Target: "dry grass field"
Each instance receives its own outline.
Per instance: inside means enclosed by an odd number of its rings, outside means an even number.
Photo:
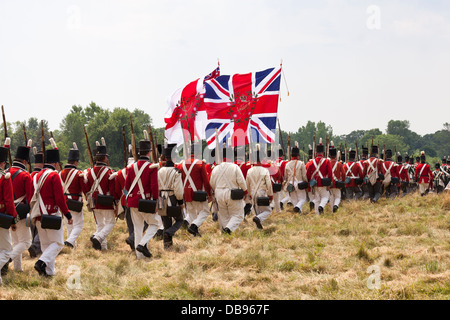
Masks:
[[[85,225],[77,249],[64,248],[56,261],[56,276],[49,279],[38,276],[33,267],[36,260],[29,257],[28,252],[24,252],[24,272],[14,272],[12,263],[0,291],[0,299],[88,300],[135,299],[167,300],[171,299],[208,300],[294,300],[298,299],[355,300],[367,299],[382,300],[392,299],[447,300],[450,296],[450,194],[440,195],[429,194],[425,197],[413,195],[393,200],[381,199],[375,206],[366,201],[344,202],[338,212],[333,214],[328,206],[320,218],[314,214],[298,215],[289,207],[281,213],[273,213],[264,224],[264,230],[258,230],[249,217],[233,235],[224,235],[210,217],[200,229],[202,237],[193,237],[183,228],[174,237],[174,250],[164,251],[162,241],[151,240],[148,246],[153,255],[151,259],[138,260],[125,242],[127,231],[125,221],[119,219],[108,240],[109,250],[105,252],[94,251],[89,240],[96,227],[91,213],[85,213]],[[80,289],[74,289],[73,270],[79,270]],[[368,273],[373,269],[380,273]]]

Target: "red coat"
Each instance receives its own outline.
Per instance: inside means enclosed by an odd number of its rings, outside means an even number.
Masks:
[[[190,172],[190,176],[194,184],[197,191],[203,190],[207,192],[208,196],[211,196],[211,189],[205,163],[198,159],[196,163]],[[184,202],[192,202],[193,200],[194,191],[189,180],[186,181],[187,174],[196,158],[192,157],[187,161],[183,161],[176,167],[181,171],[182,175],[182,179],[184,186]],[[185,169],[183,164],[185,163]]]
[[[97,164],[87,172],[87,181],[85,181],[85,188],[86,192],[89,192],[93,186],[94,180],[92,173],[93,170],[97,179],[99,179],[101,174],[103,170],[107,170],[107,172],[99,183],[99,187],[101,188],[104,195],[113,195],[116,201],[115,192],[115,184],[114,180],[110,180],[109,177],[115,172],[110,168],[103,164]],[[112,210],[114,206],[106,206],[96,205],[95,208],[100,209]],[[96,201],[97,196],[99,193],[98,188],[93,194],[94,201]]]
[[[283,160],[283,158],[282,157],[278,157],[276,161],[276,164],[279,168],[281,176],[281,179],[284,180],[285,173],[285,169],[286,165],[288,162],[288,160]]]
[[[333,167],[334,169],[332,177],[332,188],[336,188],[335,182],[338,181],[345,181],[345,173],[343,164],[339,161],[336,160],[338,159],[331,159],[330,162],[333,171]]]
[[[210,179],[212,173],[212,169],[213,170],[215,166],[215,161],[213,164],[207,163],[205,166],[206,171],[208,176],[208,179]]]
[[[381,172],[382,161],[379,159],[374,157],[370,157],[369,159],[365,161],[366,167],[367,169],[365,175],[366,177],[370,177],[369,176],[374,169],[377,170],[378,173],[382,173]],[[377,174],[377,181],[379,181],[380,180]],[[371,166],[370,164],[372,164],[372,168]]]
[[[348,176],[351,180],[350,183],[346,184],[346,187],[357,187],[356,183],[355,178],[359,178],[364,179],[363,172],[358,162],[348,161],[350,162],[345,163],[343,167],[344,173],[345,171],[345,176],[344,181]]]
[[[431,169],[429,165],[425,163],[421,163],[416,167],[415,172],[415,180],[419,183],[430,183],[430,181],[433,181],[433,174]],[[423,167],[423,171],[422,169]],[[422,170],[422,174],[421,172]]]
[[[82,173],[83,172],[72,165],[66,165],[64,169],[59,173],[63,184],[69,179],[69,174],[72,175],[72,170],[75,170],[75,175],[65,194],[66,202],[69,194],[72,199],[78,201],[82,201],[82,193],[87,192]]]
[[[151,167],[151,162],[144,170],[140,177],[145,195],[144,196],[145,199],[150,199],[157,200],[159,196],[158,177],[158,171],[157,164],[155,167]],[[130,189],[133,182],[136,176],[134,167],[137,166],[138,171],[144,164],[149,162],[146,160],[138,160],[138,162],[132,164],[127,173],[125,181],[125,188],[128,193],[127,203],[127,207],[134,208],[138,208],[139,199],[143,199],[142,198],[137,182],[135,186],[132,191]]]
[[[400,182],[408,182],[409,184],[409,178],[408,171],[405,167],[405,166],[399,164],[398,166],[397,164],[397,171]]]
[[[274,163],[264,163],[262,166],[268,169],[272,184],[272,188],[274,183],[282,183],[282,175],[280,170],[278,166]]]
[[[394,177],[398,178],[397,166],[396,166],[395,162],[394,162],[390,160],[385,160],[381,165],[381,173],[384,175],[386,175],[390,167],[392,168],[390,170],[391,178]]]
[[[118,171],[116,176],[114,180],[115,182],[115,197],[120,200],[122,206],[126,208],[127,204],[126,197],[124,193],[125,183],[128,170],[128,166]]]
[[[249,163],[251,162],[237,161],[239,160],[235,161],[235,164],[239,166],[241,170],[242,174],[243,172],[244,179],[246,179],[248,170],[253,166]]]
[[[361,178],[363,178],[367,175],[367,171],[369,166],[367,162],[365,161],[367,160],[359,160],[357,164],[361,168],[362,174]]]
[[[14,162],[14,165],[8,170],[11,175],[11,180],[13,188],[14,199],[18,199],[25,195],[25,198],[20,202],[23,203],[30,202],[31,198],[33,194],[31,190],[32,190],[32,179],[30,173],[26,170],[25,166],[20,163]],[[21,172],[14,177],[17,171]]]
[[[0,212],[5,214],[5,213],[14,217],[14,219],[17,215],[17,214],[14,203],[13,190],[12,184],[10,179],[10,175],[11,174],[7,173],[5,174],[1,174],[0,177]]]
[[[48,166],[44,166],[44,169],[37,173],[36,178],[37,185],[43,173],[49,170],[51,171],[45,181],[41,188],[40,195],[48,214],[52,214],[56,213],[59,209],[61,213],[65,215],[69,218],[71,217],[69,210],[66,203],[66,199],[63,192],[63,188],[61,180],[59,175],[57,171],[55,171],[53,167]],[[32,186],[32,193],[34,193],[34,183]],[[40,220],[40,217],[37,217],[37,220]],[[41,213],[42,215],[42,208]]]
[[[325,158],[321,155],[318,155],[313,161],[312,159],[312,164],[308,167],[307,171],[307,175],[308,181],[310,181],[314,178],[317,182],[317,187],[323,187],[322,182],[322,178],[332,178],[332,169],[331,165],[330,160]],[[323,160],[322,164],[320,167],[318,172],[314,174],[316,170],[316,164],[318,167],[320,160],[321,162],[323,158]],[[322,177],[321,179],[319,172],[321,173]]]

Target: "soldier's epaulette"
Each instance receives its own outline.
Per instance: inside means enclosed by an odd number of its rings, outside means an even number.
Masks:
[[[155,164],[151,164],[149,167],[150,169],[159,168],[159,163],[153,163]]]
[[[4,178],[7,179],[8,179],[12,176],[11,175],[8,171],[7,173],[2,173],[4,174]]]

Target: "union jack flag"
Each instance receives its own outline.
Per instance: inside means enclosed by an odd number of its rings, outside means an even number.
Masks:
[[[215,148],[216,129],[218,133],[219,144],[225,142],[231,147],[248,144],[250,135],[252,142],[257,143],[263,142],[268,143],[274,143],[281,76],[281,67],[277,67],[258,72],[245,74],[225,75],[205,81],[205,91],[204,100],[208,121],[205,131],[205,135],[208,147],[211,149]],[[231,146],[227,143],[231,139]]]
[[[220,66],[218,66],[215,70],[206,76],[204,78],[204,82],[209,80],[217,78],[219,75],[220,77]]]

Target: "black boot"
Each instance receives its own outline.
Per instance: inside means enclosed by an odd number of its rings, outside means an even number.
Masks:
[[[136,248],[136,252],[137,251],[143,254],[145,257],[150,258],[152,257],[152,255],[149,250],[148,251],[147,245],[143,246],[142,245],[138,245]]]
[[[201,237],[200,233],[199,233],[197,225],[193,224],[191,224],[188,229],[188,232],[193,235],[196,236],[197,236]]]
[[[338,208],[337,204],[336,206],[335,204],[333,207],[333,213],[337,212]]]
[[[46,272],[46,264],[41,260],[39,260],[35,263],[34,268],[39,274],[39,275],[44,276],[48,276]]]
[[[254,221],[258,229],[263,229],[263,227],[259,218],[255,216],[253,219],[253,223]]]
[[[323,207],[319,206],[318,209],[319,214],[322,214],[323,212]]]
[[[163,237],[163,244],[165,250],[166,248],[166,250],[172,247],[173,245],[172,236],[164,232]]]

